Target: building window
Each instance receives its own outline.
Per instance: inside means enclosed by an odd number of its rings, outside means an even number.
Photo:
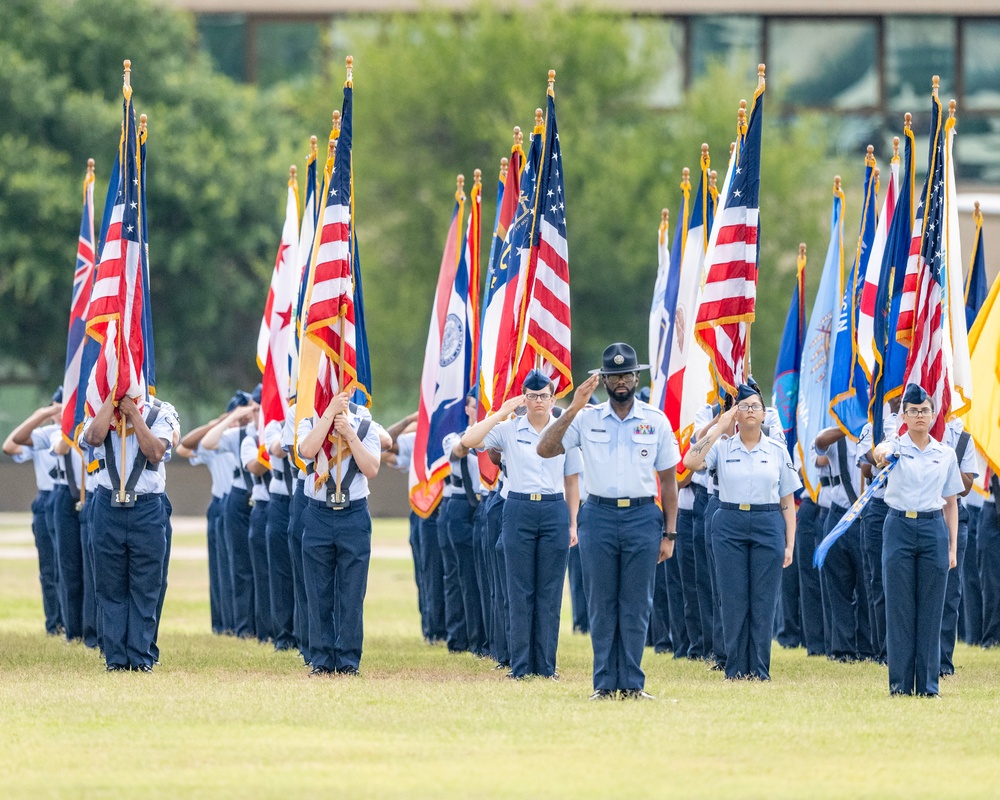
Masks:
[[[255,20],[252,25],[253,37],[253,73],[250,77],[262,86],[269,86],[279,82],[314,76],[319,73],[322,63],[321,24],[316,21],[263,21]]]
[[[805,20],[772,19],[767,24],[768,80],[783,98],[791,104],[806,107],[846,109],[874,109],[880,105],[877,23],[873,20],[843,21],[839,19]]]
[[[675,108],[682,102],[684,89],[684,25],[674,20],[651,16],[634,18],[627,23],[627,30],[632,42],[629,53],[632,60],[642,59],[644,63],[655,62],[658,76],[649,88],[647,100],[653,108]]]
[[[197,27],[201,48],[207,52],[218,70],[234,80],[243,81],[247,79],[247,18],[245,14],[202,14],[197,17]]]
[[[693,16],[689,18],[690,34],[690,51],[689,55],[690,77],[694,80],[706,74],[710,64],[717,63],[731,71],[747,71],[749,75],[756,77],[756,66],[762,58],[762,35],[763,25],[760,17],[748,16]]]
[[[996,110],[1000,109],[1000,20],[968,20],[963,22],[963,46],[962,63],[964,83],[964,94],[961,108],[973,110],[985,109]]]
[[[945,103],[956,94],[956,46],[957,24],[954,18],[931,17],[890,17],[886,19],[886,47],[885,81],[889,111],[898,112],[923,110],[926,105],[933,75],[939,75],[941,80],[939,95]]]

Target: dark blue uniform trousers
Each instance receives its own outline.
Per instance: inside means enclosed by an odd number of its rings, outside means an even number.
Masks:
[[[715,515],[713,543],[717,568],[717,584],[725,588],[722,610],[726,660],[726,677],[731,679],[751,676],[769,681],[770,651],[775,607],[779,592],[785,544],[785,527],[783,518],[779,510],[743,511],[720,508]]]
[[[861,519],[857,519],[829,550],[821,574],[828,592],[831,624],[831,658],[853,660],[859,658],[875,658],[875,653],[872,645],[868,596],[865,582],[862,549]],[[848,510],[832,504],[827,520],[825,535],[829,533]]]
[[[161,577],[159,594],[157,600],[155,615],[155,624],[153,640],[150,649],[150,653],[155,663],[159,661],[158,633],[167,586],[168,573],[172,541],[172,506],[167,495],[164,493],[160,495],[163,513],[165,545],[161,568]]]
[[[890,510],[884,526],[883,577],[886,595],[887,629],[887,649],[890,693],[937,695],[940,667],[940,634],[948,569],[948,530],[942,515],[921,519],[906,519],[901,512]]]
[[[802,501],[797,513],[795,556],[799,576],[802,613],[802,633],[808,655],[825,655],[824,634],[824,623],[819,570],[814,566],[813,561],[815,548],[822,535],[823,528],[819,525],[820,509],[807,495]]]
[[[968,513],[964,506],[959,502],[959,518],[957,542],[957,567],[949,570],[947,580],[941,630],[941,656],[940,675],[954,675],[954,664],[953,657],[959,629],[959,615],[963,592],[962,578],[964,561],[967,555],[968,533]]]
[[[509,644],[511,671],[515,677],[530,675],[552,676],[555,672],[561,606],[569,546],[569,513],[565,500],[537,501],[509,498],[503,506],[503,545],[506,564],[510,618],[510,635]]]
[[[593,677],[595,690],[643,689],[645,677],[641,664],[650,616],[657,563],[663,528],[662,513],[654,503],[626,508],[604,506],[588,501],[581,510],[579,518],[581,556],[587,595],[594,660]]]
[[[578,545],[570,548],[567,562],[573,631],[584,634],[589,632],[589,623],[585,587],[579,549]]]
[[[781,646],[788,648],[796,648],[802,646],[804,642],[802,631],[801,598],[801,588],[797,564],[787,569],[783,569],[781,579],[781,586],[776,623],[776,638]]]
[[[302,552],[302,540],[304,528],[304,513],[308,500],[304,493],[304,481],[296,480],[289,511],[288,544],[290,554],[295,605],[294,608],[293,629],[300,653],[307,664],[311,662],[311,651],[309,645],[309,628],[308,601],[305,586]]]
[[[68,486],[64,484],[56,484],[51,496],[59,577],[59,593],[66,640],[83,639],[83,559],[78,512]]]
[[[694,510],[679,509],[677,516],[677,536],[673,557],[668,561],[675,561],[678,569],[682,594],[685,637],[688,644],[686,652],[678,655],[693,659],[702,659],[705,655],[705,648],[697,580],[697,561],[695,549]]]
[[[487,550],[490,557],[490,567],[493,574],[491,602],[492,611],[491,634],[491,649],[492,655],[500,665],[510,666],[510,654],[509,645],[510,625],[507,576],[503,545],[503,510],[506,500],[496,491],[487,510]]]
[[[212,631],[217,634],[221,634],[224,630],[220,592],[218,545],[218,527],[223,499],[213,496],[206,513],[207,527],[208,570],[209,584],[210,614]]]
[[[460,502],[467,506],[464,496],[460,498],[445,497],[441,502],[436,529],[438,548],[442,565],[442,577],[447,648],[452,652],[463,652],[470,650],[459,567],[459,556],[451,542],[448,532],[451,516],[455,513],[452,507],[455,502]]]
[[[653,647],[657,654],[672,652],[673,648],[671,634],[670,599],[667,587],[667,573],[663,563],[657,565],[654,578],[653,595],[653,602],[651,610],[649,627],[647,631],[646,642],[646,647]]]
[[[1000,502],[1000,497],[991,501],[987,501],[981,510],[977,529],[977,549],[980,583],[982,592],[983,618],[982,643],[983,647],[1000,647],[1000,523],[998,519],[996,502]]]
[[[79,515],[82,559],[83,563],[83,608],[82,612],[83,632],[83,639],[86,646],[90,648],[95,648],[99,646],[97,616],[96,587],[94,569],[93,546],[91,538],[91,530],[92,510],[94,503],[91,498],[87,497]]]
[[[886,660],[886,626],[885,593],[882,577],[882,560],[884,520],[888,512],[888,506],[880,498],[873,498],[866,507],[862,515],[863,544],[865,559],[864,563],[868,588],[872,622],[871,633],[873,647],[877,660],[884,664]]]
[[[290,498],[286,495],[272,494],[268,505],[266,534],[270,605],[272,632],[275,650],[286,650],[296,646],[294,631],[294,613],[295,599],[292,572],[291,551],[289,545],[288,531],[290,512]]]
[[[671,558],[660,565],[664,574],[665,587],[668,600],[668,614],[670,638],[670,648],[675,658],[685,658],[690,647],[690,640],[687,634],[684,612],[684,598],[680,565],[680,561],[677,555],[675,539],[675,551]]]
[[[102,640],[107,664],[137,668],[144,665],[152,666],[154,660],[150,651],[156,630],[156,607],[159,597],[166,543],[163,506],[159,494],[140,495],[132,509],[111,507],[111,491],[101,488],[92,497],[95,503],[93,523],[96,581],[98,604],[103,622]]]
[[[39,491],[32,505],[32,530],[39,561],[39,577],[41,586],[46,632],[53,635],[59,632],[62,621],[58,583],[58,566],[56,556],[54,525],[51,507],[51,491]]]
[[[449,648],[454,649],[466,649],[478,655],[484,654],[488,651],[480,595],[480,590],[476,571],[474,545],[474,519],[476,510],[462,493],[446,499],[439,524],[443,523],[447,525],[448,550],[455,559],[455,574],[461,611],[460,617],[464,625],[466,648],[452,646],[453,637],[449,636]],[[446,582],[446,614],[450,596]]]
[[[490,628],[492,620],[492,609],[490,603],[490,584],[492,577],[486,553],[487,528],[486,515],[486,504],[487,496],[484,495],[476,507],[473,518],[472,537],[473,556],[476,579],[479,592],[479,612],[483,627],[481,646],[477,652],[482,655],[490,655]]]
[[[253,581],[254,615],[254,629],[258,640],[263,643],[272,638],[270,583],[268,571],[267,520],[270,501],[257,500],[251,510],[248,535]]]
[[[700,617],[700,628],[702,640],[702,658],[710,658],[714,655],[713,628],[714,627],[712,587],[714,579],[709,559],[710,539],[706,547],[705,529],[706,525],[706,514],[709,497],[707,489],[699,484],[692,484],[695,495],[692,513],[692,536],[695,565],[695,580],[698,599],[698,610]]]
[[[977,534],[981,508],[969,506],[968,538],[962,576],[963,584],[961,629],[963,638],[968,645],[978,646],[982,641],[983,613],[982,592],[979,576]]]
[[[409,540],[414,566],[414,576],[417,592],[418,609],[420,614],[422,635],[426,639],[430,639],[430,633],[423,587],[422,564],[420,549],[420,517],[411,509],[409,517]]]
[[[724,669],[726,661],[726,646],[723,626],[722,605],[723,601],[719,589],[716,554],[714,546],[714,532],[715,516],[719,508],[718,494],[709,494],[706,506],[704,531],[707,557],[710,577],[712,600],[712,635],[714,662]]]
[[[431,641],[444,641],[447,636],[445,620],[444,566],[439,542],[438,533],[440,510],[436,509],[426,518],[420,521],[420,548],[422,563],[422,573]]]
[[[233,612],[234,632],[237,636],[246,637],[255,635],[253,566],[249,538],[249,532],[251,511],[248,492],[244,489],[233,487],[227,496],[226,503],[225,528],[226,544],[230,562],[233,603]]]
[[[232,564],[228,542],[226,523],[228,499],[228,492],[220,499],[218,520],[216,530],[216,554],[218,566],[220,602],[220,609],[224,633],[231,635],[235,634],[235,615]]]
[[[335,670],[359,667],[362,654],[363,636],[363,605],[366,593],[371,547],[371,520],[366,499],[352,501],[348,509],[334,510],[319,501],[309,500],[303,514],[304,528],[302,547],[304,574],[309,607],[309,641],[314,666]]]
[[[84,507],[84,512],[87,519],[88,541],[92,574],[96,620],[96,636],[97,646],[103,654],[103,617],[97,592],[96,577],[97,571],[95,541],[95,522],[97,502],[96,490],[89,495]]]

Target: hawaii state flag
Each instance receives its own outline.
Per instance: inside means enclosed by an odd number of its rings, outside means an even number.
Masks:
[[[143,337],[143,247],[140,217],[141,195],[136,124],[131,85],[123,86],[123,130],[120,148],[121,171],[106,241],[102,250],[88,314],[87,333],[102,345],[87,388],[87,413],[93,416],[109,396],[116,402],[128,395],[141,404],[147,395],[144,373],[145,343]]]
[[[77,417],[78,400],[80,393],[82,359],[86,338],[86,327],[95,267],[94,232],[94,160],[90,158],[83,186],[83,210],[79,234],[69,319],[67,347],[63,384],[64,389],[61,429],[63,437],[71,444],[75,442],[78,426],[83,420],[82,413]]]

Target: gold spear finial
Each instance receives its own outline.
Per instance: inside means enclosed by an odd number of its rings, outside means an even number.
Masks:
[[[465,178],[463,174],[458,174],[456,180],[456,195],[455,193],[456,201],[460,202],[465,200],[464,187]]]
[[[93,177],[95,170],[95,161],[93,158],[89,158],[87,164],[87,177]],[[977,204],[976,204],[978,209],[978,202]]]
[[[957,104],[955,99],[951,99],[949,102],[949,118],[954,119],[955,117]]]
[[[874,156],[874,146],[870,144],[867,146],[865,160],[866,167],[876,167],[876,160]]]
[[[974,222],[978,225],[982,225],[982,215],[980,209],[980,203],[978,200],[974,202],[974,209],[973,216]]]
[[[310,152],[311,156],[315,157],[318,151],[318,138],[315,134],[310,137]]]
[[[665,226],[669,225],[669,209],[663,208],[661,211],[661,225]]]
[[[289,174],[291,182],[297,180],[297,166],[293,164],[289,168]]]
[[[934,97],[938,97],[940,81],[940,78],[937,74],[932,77],[932,94]]]
[[[353,88],[353,56],[349,55],[346,58],[346,74],[345,87]]]
[[[523,143],[523,135],[521,130],[519,126],[515,126],[513,130],[513,137],[515,146],[521,146]]]
[[[908,112],[904,114],[904,129],[907,131],[911,130],[912,118],[912,114]]]
[[[717,185],[717,180],[718,174],[716,170],[711,170],[709,174],[709,189],[715,189]]]
[[[148,118],[146,114],[141,114],[139,120],[139,129],[140,133],[145,133],[148,129]]]
[[[481,182],[482,174],[481,170],[477,168],[474,171],[474,186],[477,187],[481,186]]]
[[[547,92],[549,96],[554,96],[554,83],[556,75],[556,71],[553,69],[548,70],[548,85]]]
[[[765,63],[759,63],[757,68],[758,76],[758,89],[765,84]]]
[[[332,131],[339,132],[341,128],[341,112],[338,110],[334,110],[332,113]]]
[[[682,169],[682,175],[681,188],[690,188],[690,169],[686,167]]]
[[[803,260],[806,256],[807,247],[806,243],[799,243],[799,248],[798,257]]]
[[[509,160],[506,156],[500,159],[500,174],[503,179],[506,179],[508,172],[509,164]]]
[[[124,88],[131,90],[130,80],[131,66],[131,61],[127,59],[123,61],[124,73]]]
[[[702,159],[707,158],[709,153],[709,146],[706,142],[701,145]]]
[[[834,175],[834,193],[841,193],[841,175]]]
[[[898,136],[893,137],[893,157],[894,159],[898,158],[899,152],[899,148],[900,140]]]

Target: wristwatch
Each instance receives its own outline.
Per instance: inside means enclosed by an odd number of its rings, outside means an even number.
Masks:
[[[668,541],[672,541],[676,540],[678,535],[676,531],[670,532],[663,532],[663,538],[667,539]]]

